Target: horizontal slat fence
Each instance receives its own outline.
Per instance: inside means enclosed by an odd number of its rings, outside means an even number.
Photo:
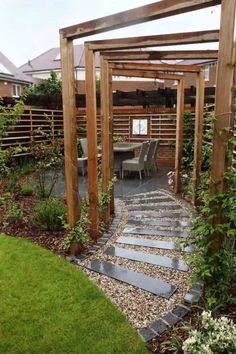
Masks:
[[[168,145],[175,141],[175,121],[176,115],[173,113],[128,113],[121,113],[115,113],[113,117],[113,135],[122,137],[124,140],[131,141],[141,141],[147,139],[158,138],[160,142],[160,145]],[[52,132],[55,137],[59,132],[63,132],[63,112],[60,110],[32,109],[26,109],[20,120],[13,129],[9,131],[7,136],[3,138],[2,147],[18,146],[19,145],[29,147],[32,141],[40,142],[46,140],[36,131],[40,128],[43,132]],[[146,118],[148,121],[148,135],[144,136],[132,136],[132,118],[139,119]],[[81,137],[86,135],[86,114],[78,114],[78,136]],[[101,119],[99,114],[97,118],[98,138],[101,136]],[[11,110],[9,110],[9,115],[11,114]]]

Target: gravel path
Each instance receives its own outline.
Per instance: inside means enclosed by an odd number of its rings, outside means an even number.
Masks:
[[[123,234],[124,228],[129,226],[127,220],[135,220],[135,213],[129,212],[128,208],[131,204],[126,204],[124,199],[122,209],[122,219],[115,233],[107,243],[102,248],[79,265],[83,270],[104,292],[122,311],[127,317],[130,323],[137,329],[143,328],[172,309],[181,302],[188,289],[188,282],[191,271],[183,272],[178,270],[126,259],[119,257],[105,254],[106,249],[111,246],[142,252],[153,255],[165,256],[176,259],[183,260],[183,253],[173,250],[169,250],[117,243],[116,239],[121,236],[128,236],[132,237],[175,242],[184,241],[185,239],[176,237],[172,237],[130,234]],[[85,269],[87,262],[92,260],[107,261],[115,265],[118,265],[154,278],[157,278],[177,286],[177,291],[168,300],[128,284],[118,281],[107,276]],[[188,213],[189,217],[179,218],[175,216],[175,211],[173,211],[173,218],[160,218],[157,220],[168,221],[191,221],[191,214],[189,209],[171,194],[163,190],[157,192],[134,195],[133,200],[137,199],[144,198],[145,204],[149,203],[153,203],[152,199],[158,197],[171,197],[173,201],[164,204],[171,205],[176,204],[181,206],[180,212]],[[155,227],[146,225],[141,228],[160,230],[174,230],[178,231],[189,230],[185,227],[179,228],[156,226]],[[148,223],[149,219],[143,218],[142,221]],[[143,211],[137,211],[139,215]],[[160,203],[157,200],[157,207]],[[147,210],[144,215],[148,215]],[[150,220],[156,220],[151,217]],[[132,228],[136,225],[130,225]]]

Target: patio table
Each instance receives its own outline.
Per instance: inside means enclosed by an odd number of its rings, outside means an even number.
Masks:
[[[130,143],[122,142],[120,143],[116,143],[113,145],[114,157],[114,171],[118,171],[121,172],[122,162],[122,161],[133,158],[134,156],[134,151],[142,146],[142,143]]]

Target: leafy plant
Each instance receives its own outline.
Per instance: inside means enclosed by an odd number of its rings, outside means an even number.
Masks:
[[[191,111],[186,110],[184,113],[184,117],[183,136],[183,150],[182,157],[183,155],[182,162],[182,167],[186,169],[187,168],[188,169],[192,167],[193,166],[194,150],[194,120]]]
[[[39,201],[35,206],[34,210],[33,221],[37,227],[43,230],[52,231],[56,231],[61,230],[63,229],[66,217],[66,209],[65,204],[56,199],[52,198],[47,199]]]
[[[34,185],[33,185],[30,183],[26,184],[21,186],[21,193],[25,196],[29,196],[33,195],[34,191]]]
[[[194,246],[195,250],[194,254],[187,256],[187,261],[194,266],[193,279],[201,282],[204,286],[204,296],[207,308],[216,311],[220,308],[225,306],[228,300],[228,292],[231,282],[235,275],[235,263],[234,254],[236,235],[236,186],[235,161],[224,176],[227,187],[223,193],[217,191],[213,194],[209,195],[209,175],[205,173],[205,178],[202,179],[202,183],[199,190],[199,200],[200,204],[199,211],[199,216],[195,219],[193,227],[191,231],[192,237],[187,244]],[[231,144],[234,145],[235,139],[232,139]]]
[[[13,148],[12,147],[8,148],[3,148],[2,143],[4,137],[8,136],[9,132],[14,129],[15,125],[19,121],[24,110],[24,104],[21,100],[16,103],[14,107],[10,110],[6,108],[2,105],[2,101],[0,97],[0,178],[7,176],[10,171],[12,163],[14,164],[13,155],[17,153],[19,149],[21,150],[24,148],[18,146]]]
[[[31,151],[33,157],[36,165],[35,167],[36,189],[38,194],[40,198],[49,198],[52,194],[55,185],[58,179],[59,173],[58,169],[62,166],[63,160],[62,147],[63,141],[59,132],[57,136],[54,135],[52,130],[44,131],[41,127],[35,131],[36,134],[41,136],[46,142],[40,143],[36,142],[32,144]],[[50,126],[52,123],[52,119],[46,115],[46,119]]]
[[[23,219],[23,211],[22,207],[18,206],[16,202],[13,200],[9,200],[7,204],[6,205],[4,215],[4,224],[7,225],[15,222],[20,221]]]
[[[69,225],[65,224],[65,227],[68,231],[68,233],[65,239],[64,239],[62,247],[66,249],[70,247],[71,243],[76,241],[80,243],[82,247],[86,242],[88,238],[88,234],[90,222],[88,215],[88,205],[86,200],[84,200],[81,204],[81,213],[80,218],[72,229]]]
[[[33,85],[30,86],[25,89],[25,95],[26,97],[43,95],[50,96],[60,95],[61,93],[61,81],[57,75],[56,71],[51,71],[50,76],[50,78],[42,80],[37,84]]]

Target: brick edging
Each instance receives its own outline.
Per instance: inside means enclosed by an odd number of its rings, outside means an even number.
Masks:
[[[139,330],[139,333],[145,342],[149,342],[155,339],[167,329],[171,327],[183,319],[190,312],[192,307],[198,303],[202,294],[202,286],[197,283],[193,284],[186,294],[182,302],[162,317],[154,321],[150,325]]]

